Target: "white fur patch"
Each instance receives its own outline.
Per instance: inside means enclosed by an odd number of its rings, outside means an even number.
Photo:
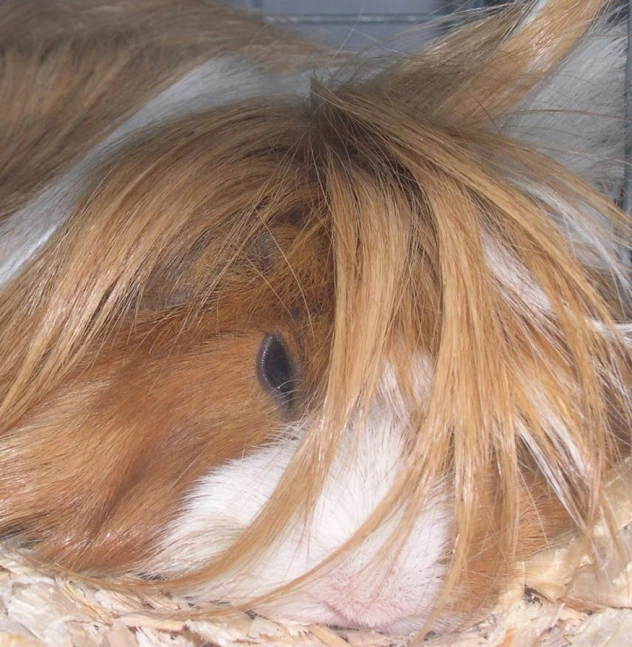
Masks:
[[[502,126],[502,131],[517,140],[525,143],[556,161],[614,200],[620,197],[624,177],[625,77],[627,34],[622,25],[609,25],[601,24],[588,32],[559,68],[534,90]],[[578,246],[578,256],[585,262],[595,267],[612,269],[622,261],[621,248],[615,243],[611,223],[605,220],[602,215],[584,207],[584,218],[578,219],[575,204],[571,208],[558,196],[537,186],[523,186],[523,190],[544,203],[555,207],[555,217],[571,244]]]
[[[625,30],[620,26],[606,28],[602,26],[587,34],[559,68],[531,92],[525,101],[513,111],[512,115],[502,126],[502,131],[519,141],[525,142],[551,157],[598,188],[611,192],[617,198],[623,175],[624,138],[623,132],[626,47],[627,39]]]
[[[419,629],[429,617],[446,573],[443,563],[450,535],[451,513],[446,496],[437,491],[423,515],[418,518],[395,563],[386,563],[380,551],[390,538],[397,517],[381,527],[358,547],[282,598],[256,609],[285,619],[402,631]],[[318,502],[310,525],[292,527],[246,574],[236,573],[199,588],[190,594],[195,599],[243,601],[265,594],[308,573],[350,539],[382,501],[393,484],[403,460],[403,429],[405,422],[391,398],[376,405],[368,417],[354,452],[351,437],[345,439]],[[273,492],[299,444],[299,439],[287,439],[273,446],[260,449],[248,457],[236,460],[213,471],[199,482],[185,505],[184,513],[171,525],[151,572],[174,576],[202,567],[229,546],[236,536],[253,521]]]

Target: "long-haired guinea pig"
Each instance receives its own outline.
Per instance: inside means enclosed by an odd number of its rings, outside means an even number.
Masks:
[[[628,221],[617,204],[623,184],[625,35],[614,6],[603,0],[553,0],[515,4],[469,21],[418,53],[334,57],[290,35],[263,28],[256,18],[198,0],[14,0],[0,5],[0,530],[45,563],[136,589],[166,588],[210,609],[232,605],[289,619],[398,631],[456,627],[488,607],[524,557],[574,532],[588,537],[596,522],[612,518],[605,483],[630,450],[629,267],[625,260]]]

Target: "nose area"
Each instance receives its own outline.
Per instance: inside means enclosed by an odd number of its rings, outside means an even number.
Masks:
[[[445,510],[438,504],[427,512],[422,523],[417,523],[399,551],[391,545],[394,533],[397,540],[396,523],[380,529],[337,563],[327,572],[323,581],[323,601],[334,615],[339,617],[338,624],[389,631],[409,631],[419,629],[431,614],[445,576],[443,553],[449,530],[449,522]]]
[[[287,528],[261,560],[229,580],[223,579],[200,591],[199,596],[231,601],[263,597],[295,582],[286,592],[256,604],[254,611],[291,620],[317,622],[390,631],[413,631],[422,627],[432,612],[432,603],[441,593],[452,530],[451,498],[439,482],[433,487],[412,525],[402,524],[404,510],[396,510],[368,535],[362,532],[364,525],[390,491],[401,468],[404,436],[401,418],[378,404],[365,420],[357,443],[353,443],[354,429],[344,439],[308,523],[298,520]],[[157,568],[162,572],[164,563],[174,564],[178,571],[204,566],[222,547],[218,545],[218,530],[223,527],[240,530],[251,524],[274,491],[300,445],[302,430],[293,426],[294,433],[277,444],[261,448],[210,473],[198,484],[183,515],[178,518],[164,545],[164,552]]]
[[[428,586],[422,586],[400,568],[396,568],[389,572],[371,574],[371,568],[359,571],[353,560],[346,561],[335,570],[331,577],[326,603],[333,614],[340,617],[338,624],[345,626],[367,627],[379,630],[392,630],[394,626],[409,622],[412,617],[423,615],[424,610],[431,605],[431,598],[428,594]]]
[[[423,517],[422,522],[414,526],[410,535],[394,552],[391,542],[397,531],[396,522],[378,530],[318,573],[315,578],[297,590],[261,610],[296,621],[308,611],[315,621],[340,626],[398,633],[406,633],[420,630],[430,618],[436,601],[440,595],[446,574],[446,548],[451,526],[447,506],[439,503],[431,507]],[[314,567],[315,551],[321,559],[334,551],[334,545],[325,548],[328,539],[315,533],[310,538],[312,548],[317,547],[316,551],[310,550],[303,544],[301,549],[293,551],[293,563],[276,565],[296,574],[304,573]]]

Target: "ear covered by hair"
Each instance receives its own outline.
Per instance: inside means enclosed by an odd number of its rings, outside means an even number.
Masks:
[[[524,1],[472,19],[414,54],[359,55],[334,62],[327,52],[233,10],[201,1],[55,0],[49,3],[7,2],[0,9],[0,530],[49,564],[141,590],[170,589],[213,611],[218,602],[291,619],[389,631],[448,630],[479,617],[511,578],[516,562],[575,533],[589,538],[595,523],[612,518],[606,483],[629,452],[630,436],[629,219],[616,205],[623,183],[625,33],[612,3],[598,0]]]

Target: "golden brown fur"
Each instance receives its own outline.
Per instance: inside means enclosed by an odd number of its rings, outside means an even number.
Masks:
[[[0,42],[2,46],[2,72],[1,101],[4,110],[0,143],[3,150],[3,175],[12,179],[2,185],[2,217],[33,191],[36,185],[75,161],[117,124],[159,91],[203,61],[216,56],[239,53],[255,64],[288,71],[301,67],[307,58],[319,55],[319,48],[223,5],[189,0],[146,0],[103,3],[97,0],[28,0],[4,3],[0,9]]]
[[[454,502],[453,542],[443,602],[461,614],[474,613],[496,594],[517,559],[572,529],[587,532],[608,509],[603,482],[629,446],[629,350],[613,326],[621,315],[621,277],[584,266],[550,214],[556,210],[523,188],[536,185],[572,208],[589,205],[625,230],[628,223],[608,198],[541,153],[513,142],[497,126],[568,53],[606,5],[602,0],[554,0],[534,19],[516,26],[524,7],[490,15],[423,53],[389,64],[382,73],[365,79],[361,65],[338,83],[313,82],[309,102],[297,103],[274,97],[249,100],[190,116],[153,132],[104,163],[65,223],[0,295],[0,531],[19,535],[55,564],[100,575],[138,574],[195,481],[209,469],[275,438],[280,422],[317,418],[265,511],[222,558],[171,586],[186,586],[243,563],[280,534],[296,513],[308,515],[349,421],[367,414],[387,360],[394,368],[410,412],[406,463],[391,493],[366,524],[363,533],[372,532],[393,509],[405,512],[391,549],[405,537],[436,482],[448,483]],[[318,49],[265,28],[255,19],[195,0],[77,2],[9,2],[0,7],[0,211],[8,217],[157,93],[209,57],[235,50],[274,69],[300,67]],[[281,332],[300,363],[301,381],[292,410],[284,413],[246,372],[264,333]],[[535,312],[509,298],[486,260],[486,237],[504,247],[550,299],[551,312]],[[428,356],[434,373],[428,398],[415,389],[410,357]],[[550,432],[551,409],[563,423],[583,463],[582,473]],[[533,440],[529,447],[520,431],[527,428]]]

